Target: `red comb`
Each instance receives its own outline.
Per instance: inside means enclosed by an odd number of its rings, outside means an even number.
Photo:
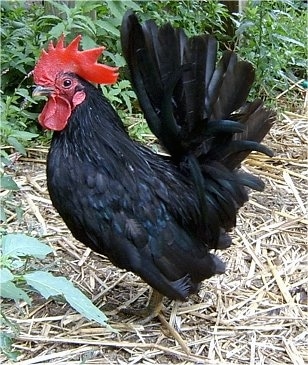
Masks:
[[[112,84],[117,81],[118,73],[118,68],[96,63],[98,58],[104,50],[104,47],[100,47],[79,52],[78,47],[82,37],[79,35],[66,47],[64,47],[64,34],[59,39],[57,44],[54,46],[53,41],[49,43],[47,51],[43,50],[39,59],[34,69],[34,82],[39,85],[53,84],[57,74],[61,72],[72,72],[89,82],[101,84]]]

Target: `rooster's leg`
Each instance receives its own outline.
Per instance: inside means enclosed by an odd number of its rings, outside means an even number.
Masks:
[[[145,324],[149,322],[154,318],[157,317],[160,312],[161,312],[162,306],[163,295],[161,294],[157,291],[153,289],[148,305],[144,308],[140,309],[126,308],[121,309],[121,313],[122,312],[126,314],[133,315],[143,318],[139,323],[141,324]]]

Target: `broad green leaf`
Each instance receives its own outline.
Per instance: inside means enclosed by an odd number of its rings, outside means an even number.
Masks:
[[[141,7],[134,1],[132,1],[126,0],[125,3],[126,8],[135,10],[136,11],[141,11]]]
[[[1,268],[3,269],[0,269],[0,284],[10,281],[12,281],[14,277],[14,276],[9,269],[5,268]]]
[[[9,158],[9,155],[3,150],[1,150],[0,153],[0,164],[2,164],[9,165],[11,162]],[[3,120],[2,122],[2,128],[3,126]]]
[[[4,353],[2,354],[5,354],[9,360],[16,361],[18,356],[20,355],[20,352],[18,351],[13,351],[12,346],[13,341],[12,340],[12,335],[4,332],[1,332],[0,335],[0,351]]]
[[[2,254],[9,257],[28,256],[32,256],[41,259],[45,258],[46,255],[52,252],[52,249],[48,245],[44,244],[34,237],[30,237],[24,234],[8,234],[2,238]]]
[[[56,38],[58,38],[63,32],[64,34],[65,28],[65,27],[63,23],[61,22],[59,23],[53,27],[52,28],[49,32],[50,36]]]
[[[31,286],[47,299],[50,297],[60,296],[64,296],[64,292],[67,291],[64,284],[63,279],[68,280],[63,277],[55,277],[50,273],[41,271],[37,271],[26,275],[25,273],[24,278],[30,286]]]
[[[97,26],[104,30],[108,33],[110,33],[118,37],[120,36],[120,31],[113,25],[110,22],[102,20],[97,20],[96,23]]]
[[[97,48],[97,45],[93,39],[85,34],[84,34],[81,41],[82,47],[84,50],[88,49]]]
[[[1,297],[11,299],[17,301],[19,300],[23,300],[29,304],[31,304],[31,299],[24,290],[23,290],[19,288],[11,281],[7,281],[7,282],[1,284],[0,289],[0,295]]]
[[[9,136],[7,139],[8,143],[14,147],[16,151],[20,153],[24,156],[28,155],[27,154],[25,147],[14,137],[13,136]]]
[[[109,9],[111,13],[119,22],[120,24],[120,21],[122,18],[125,11],[124,4],[119,1],[114,1],[110,0],[109,2],[108,0],[106,4]]]
[[[0,176],[0,185],[1,189],[10,190],[19,190],[19,188],[17,184],[15,182],[10,176],[9,176],[4,175]]]
[[[29,274],[23,275],[28,284],[30,285],[38,291],[47,299],[52,296],[62,295],[71,306],[77,311],[84,316],[90,320],[94,320],[102,325],[106,325],[107,318],[104,313],[99,310],[86,296],[69,281],[64,277],[56,277],[51,274],[47,272],[38,271]]]
[[[11,136],[19,139],[26,140],[31,140],[33,138],[38,137],[38,134],[33,133],[25,131],[20,131],[16,130],[18,131],[13,131],[11,134]]]

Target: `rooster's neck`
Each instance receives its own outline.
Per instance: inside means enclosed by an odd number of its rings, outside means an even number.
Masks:
[[[104,168],[109,175],[118,174],[119,169],[132,169],[139,168],[143,169],[145,165],[145,156],[140,151],[141,148],[136,142],[132,141],[125,130],[122,122],[118,115],[108,101],[102,95],[100,91],[91,85],[87,85],[85,90],[87,96],[83,103],[77,106],[69,118],[67,126],[63,131],[54,133],[50,153],[53,154],[52,160],[58,160],[62,165],[66,160],[70,165],[75,164],[77,169],[83,168],[84,164],[90,164],[99,168]]]

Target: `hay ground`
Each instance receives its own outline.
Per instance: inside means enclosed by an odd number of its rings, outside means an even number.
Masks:
[[[164,303],[164,315],[143,326],[137,323],[136,318],[125,316],[115,310],[106,313],[112,327],[118,330],[117,335],[80,316],[69,305],[53,300],[45,300],[36,294],[31,307],[22,302],[18,304],[2,299],[2,310],[8,319],[19,326],[19,333],[12,347],[21,353],[16,364],[21,365],[44,364],[168,364],[292,364],[301,365],[308,363],[307,344],[307,214],[307,119],[300,115],[285,113],[276,124],[265,142],[275,151],[275,157],[270,159],[255,153],[246,161],[244,168],[261,176],[266,183],[266,190],[261,193],[252,192],[250,201],[239,213],[237,226],[233,233],[234,244],[229,250],[218,253],[228,264],[227,273],[204,282],[199,293],[183,303],[175,303],[166,299]],[[18,159],[9,171],[22,189],[16,195],[16,205],[22,205],[25,209],[23,219],[18,221],[13,209],[7,227],[9,231],[25,231],[40,238],[54,249],[54,254],[42,263],[36,263],[38,268],[45,268],[57,275],[64,275],[84,291],[99,308],[108,303],[118,307],[129,304],[135,307],[145,306],[148,296],[148,286],[135,276],[112,266],[108,260],[90,251],[74,239],[53,208],[46,189],[45,165],[46,149],[29,149],[29,157]],[[1,356],[2,363],[11,363]]]

